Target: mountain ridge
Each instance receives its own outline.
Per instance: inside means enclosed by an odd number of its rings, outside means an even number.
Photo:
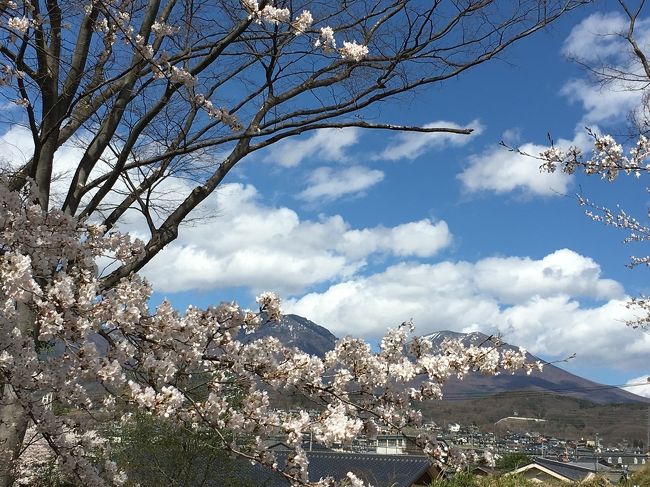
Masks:
[[[479,399],[488,396],[505,392],[526,391],[566,396],[601,404],[632,403],[650,403],[650,400],[614,386],[605,385],[579,376],[526,352],[526,358],[528,362],[541,361],[544,365],[542,372],[534,372],[529,375],[524,371],[519,371],[513,374],[501,374],[491,377],[486,377],[476,373],[469,374],[463,380],[453,379],[447,382],[443,390],[443,400]],[[489,343],[491,337],[480,332],[462,333],[447,331],[431,333],[424,336],[432,341],[435,347],[440,345],[445,338],[452,338],[461,339],[465,345]],[[505,342],[499,338],[500,343],[499,348],[504,349],[518,350],[520,348]]]
[[[470,373],[461,380],[454,378],[449,380],[443,388],[443,401],[454,401],[479,399],[499,394],[528,391],[532,394],[547,393],[554,395],[566,396],[599,404],[635,403],[650,404],[650,400],[619,388],[598,383],[569,372],[553,364],[546,363],[542,372],[534,372],[528,376],[524,371],[519,371],[514,374],[500,374],[496,376],[487,377],[477,373]],[[241,340],[248,341],[260,337],[274,336],[287,346],[294,346],[307,353],[323,357],[325,353],[334,348],[337,337],[324,327],[298,315],[287,313],[279,324],[263,324],[255,334],[242,336]],[[449,331],[439,331],[423,336],[432,341],[434,348],[439,348],[445,338],[459,339],[466,345],[474,344],[479,345],[489,343],[489,336],[480,332],[464,333]],[[501,341],[500,348],[518,350],[517,346]],[[527,352],[526,356],[528,361],[536,361],[541,359]]]

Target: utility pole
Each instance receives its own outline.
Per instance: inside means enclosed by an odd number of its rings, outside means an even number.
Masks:
[[[650,455],[650,407],[648,407],[647,427],[647,438],[645,446],[647,456],[648,455]]]
[[[645,450],[647,455],[650,455],[650,406],[648,406],[648,419],[647,434],[645,442]]]

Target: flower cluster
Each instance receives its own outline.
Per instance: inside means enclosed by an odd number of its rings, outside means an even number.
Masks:
[[[23,16],[21,17],[11,17],[7,22],[7,26],[11,29],[21,34],[24,34],[30,28],[31,24],[30,20],[27,17]]]
[[[351,42],[345,41],[342,48],[339,51],[341,55],[344,59],[351,60],[357,62],[361,61],[367,56],[369,51],[367,46],[358,44],[353,41]]]
[[[96,417],[118,422],[116,403],[128,404],[159,417],[222,434],[229,432],[244,438],[253,436],[256,440],[229,444],[231,450],[270,467],[277,463],[273,452],[265,450],[264,440],[281,434],[296,452],[279,471],[296,484],[307,484],[308,459],[302,448],[302,437],[307,434],[324,445],[346,444],[362,433],[371,435],[380,428],[397,431],[418,425],[422,418],[412,401],[439,398],[444,381],[451,376],[462,377],[470,371],[492,373],[524,367],[525,353],[470,346],[448,339],[437,352],[427,340],[410,338],[410,322],[388,331],[377,353],[364,341],[346,336],[323,359],[286,346],[273,337],[240,342],[243,333],[253,333],[263,322],[281,319],[280,303],[275,293],[262,293],[257,299],[259,308],[256,313],[229,302],[203,310],[191,307],[181,315],[166,300],[152,312],[147,305],[151,289],[141,277],[132,274],[110,289],[103,289],[94,260],[103,255],[126,261],[142,253],[142,244],[116,233],[106,234],[105,229],[88,225],[58,211],[46,213],[0,185],[0,344],[0,375],[15,393],[15,400],[25,415],[33,419],[33,436],[44,437],[61,474],[75,477],[85,485],[120,485],[125,475],[109,463],[98,468],[92,459],[111,445],[100,435]],[[283,412],[271,408],[269,392],[301,394],[322,407],[319,415],[302,410]],[[440,458],[433,437],[421,444],[434,462]],[[333,479],[325,479],[318,485],[362,485],[350,476],[336,484]],[[53,414],[49,396],[58,409],[79,411],[73,416]],[[23,465],[5,449],[1,464]]]
[[[332,28],[328,26],[320,28],[320,36],[316,41],[314,45],[321,48],[326,52],[328,52],[336,49],[336,41],[334,36],[334,32]]]
[[[314,20],[310,11],[304,10],[290,23],[290,11],[286,8],[278,8],[269,3],[260,9],[259,4],[256,0],[241,0],[244,8],[248,14],[248,18],[259,24],[266,23],[277,25],[282,23],[289,24],[295,36],[303,34],[310,28]],[[338,51],[342,58],[350,61],[359,62],[368,56],[369,51],[368,47],[353,41],[344,41],[343,46]],[[329,26],[320,27],[320,32],[319,36],[314,43],[314,47],[320,48],[325,52],[337,51],[333,28]]]
[[[650,155],[650,140],[646,137],[641,135],[633,148],[629,150],[629,155],[625,155],[623,148],[611,135],[600,135],[589,132],[594,140],[594,147],[590,159],[583,159],[582,151],[577,147],[571,147],[565,151],[554,146],[546,149],[539,154],[539,158],[544,162],[539,168],[544,171],[552,173],[559,169],[568,174],[573,174],[577,168],[582,168],[586,174],[598,174],[609,181],[614,181],[622,170],[626,175],[633,175],[638,178],[642,171],[650,171],[650,163],[646,162]]]
[[[254,20],[258,23],[267,22],[273,24],[285,23],[289,21],[290,17],[290,11],[286,8],[276,8],[270,3],[266,5],[260,10],[258,0],[242,0],[242,4],[249,16],[249,19]]]
[[[313,23],[313,18],[312,14],[308,11],[304,10],[300,15],[295,18],[291,25],[296,35],[299,35],[305,33]]]
[[[23,79],[25,74],[24,72],[16,69],[10,68],[12,67],[3,64],[0,68],[0,86],[8,86],[12,84],[14,77],[18,79]]]
[[[151,29],[157,38],[158,37],[170,36],[178,33],[179,29],[178,27],[172,26],[160,21],[155,21],[152,25]]]
[[[214,107],[213,103],[202,95],[197,95],[195,98],[195,103],[199,106],[204,109],[208,116],[220,121],[230,128],[233,131],[239,131],[243,129],[243,127],[235,115],[230,113],[227,109]]]
[[[368,47],[353,41],[344,41],[342,46],[338,51],[342,58],[348,60],[356,62],[360,62],[368,55],[369,51]],[[314,46],[321,49],[325,52],[329,52],[337,50],[336,45],[336,40],[334,35],[334,31],[331,27],[327,26],[321,28],[319,38],[315,41]]]

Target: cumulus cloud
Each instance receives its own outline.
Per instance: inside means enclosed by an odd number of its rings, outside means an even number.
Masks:
[[[18,167],[26,163],[31,157],[34,151],[33,139],[30,131],[26,128],[20,125],[12,125],[0,138],[0,144],[3,148],[3,152],[1,157],[5,162],[14,167]],[[72,172],[76,169],[78,162],[84,154],[84,140],[79,140],[77,146],[71,142],[65,144],[55,153],[53,165],[55,176],[53,184],[56,188],[60,188],[69,182]]]
[[[551,296],[557,294],[588,297],[594,299],[607,299],[624,296],[624,289],[617,281],[602,278],[600,266],[592,259],[581,255],[569,249],[560,249],[538,260],[525,257],[510,257],[488,258],[479,261],[475,264],[473,279],[479,290],[495,297],[502,303],[512,304],[525,302],[532,296]]]
[[[296,167],[304,160],[308,158],[330,161],[342,161],[348,159],[345,150],[357,143],[360,136],[360,130],[355,127],[341,129],[335,128],[320,129],[305,137],[287,139],[273,145],[264,157],[264,161],[276,163],[283,167]]]
[[[639,107],[642,99],[642,92],[637,87],[633,89],[626,84],[614,83],[606,87],[589,79],[574,79],[567,82],[561,89],[561,93],[573,102],[580,103],[585,111],[582,123],[588,125],[617,119],[627,115]]]
[[[339,215],[321,216],[318,221],[302,220],[296,212],[288,208],[268,206],[262,203],[256,190],[252,185],[226,184],[207,199],[202,211],[217,216],[195,227],[182,229],[178,239],[168,246],[147,265],[143,272],[152,282],[157,291],[169,292],[242,286],[257,290],[272,288],[285,294],[300,292],[313,285],[349,278],[366,265],[366,259],[373,254],[384,254],[405,257],[433,256],[451,242],[451,235],[445,222],[419,221],[391,227],[353,228]]]
[[[650,374],[634,378],[627,381],[626,386],[622,387],[622,388],[640,396],[650,398]]]
[[[511,192],[520,192],[525,195],[534,196],[553,196],[566,194],[572,182],[572,176],[559,171],[553,173],[541,172],[539,168],[540,162],[532,156],[536,156],[548,147],[532,143],[524,143],[517,148],[525,154],[514,151],[510,151],[500,146],[495,146],[483,152],[469,156],[469,165],[457,176],[465,190],[471,193],[482,192],[493,192],[499,194]],[[571,146],[576,146],[585,150],[589,147],[590,140],[586,132],[580,126],[573,140],[559,139],[555,145],[563,150]]]
[[[650,351],[650,337],[626,326],[624,320],[633,317],[633,312],[626,308],[627,299],[612,299],[600,305],[590,306],[583,306],[576,300],[564,295],[543,298],[536,298],[527,303],[510,307],[503,311],[503,321],[499,328],[505,331],[507,339],[524,345],[532,351],[546,356],[560,359],[576,353],[578,363],[600,366],[604,364],[622,368],[643,366]]]
[[[352,229],[344,233],[337,247],[347,255],[357,259],[377,252],[389,253],[401,257],[431,257],[450,244],[452,240],[452,235],[445,221],[434,222],[429,219],[424,219],[419,221],[402,224],[392,227],[379,226],[368,229]]]
[[[448,146],[461,146],[470,142],[472,138],[482,133],[483,127],[479,121],[475,120],[464,126],[452,122],[440,120],[424,125],[425,128],[440,127],[446,127],[458,129],[462,129],[473,128],[474,130],[471,135],[464,135],[440,132],[428,133],[421,133],[409,132],[401,133],[393,138],[384,150],[373,158],[391,161],[405,159],[414,159],[420,156],[429,150],[442,148]]]
[[[359,195],[369,188],[381,182],[384,178],[384,173],[379,170],[375,170],[362,166],[357,165],[341,169],[329,167],[320,167],[313,171],[309,177],[309,186],[298,195],[299,198],[311,202],[319,200],[333,200],[344,196],[355,195]]]
[[[625,307],[626,298],[619,283],[601,277],[599,267],[593,260],[566,249],[537,260],[526,258],[488,258],[477,262],[403,263],[388,267],[385,271],[368,276],[356,276],[333,285],[321,292],[313,292],[284,304],[287,311],[306,316],[341,336],[348,334],[377,338],[388,328],[412,317],[420,335],[446,329],[458,331],[480,330],[490,334],[500,330],[509,342],[527,347],[531,352],[551,358],[563,358],[575,352],[581,364],[612,364],[622,367],[645,365],[650,348],[650,337],[626,326],[623,321],[633,313]],[[514,276],[519,280],[508,288],[507,282]]]
[[[0,142],[3,148],[2,158],[10,165],[20,165],[27,162],[33,152],[33,140],[28,129],[18,125],[12,125],[0,138]]]

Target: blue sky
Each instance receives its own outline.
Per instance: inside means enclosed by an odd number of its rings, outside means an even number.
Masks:
[[[547,143],[547,132],[559,143],[563,140],[589,147],[584,126],[605,130],[622,126],[639,94],[621,97],[615,87],[601,92],[566,54],[587,55],[595,48],[611,55],[611,62],[623,62],[612,39],[593,36],[620,25],[620,14],[591,8],[576,12],[539,35],[517,45],[501,58],[447,82],[381,106],[374,115],[383,121],[405,124],[437,124],[476,128],[469,137],[338,130],[307,134],[244,161],[213,200],[218,216],[202,228],[189,228],[170,252],[159,257],[146,273],[158,287],[157,300],[165,294],[179,307],[192,303],[206,305],[232,297],[250,306],[254,292],[264,289],[277,290],[284,298],[286,311],[306,316],[341,336],[349,333],[375,340],[389,327],[412,317],[420,334],[443,329],[500,332],[509,340],[550,361],[578,354],[565,368],[602,382],[621,384],[648,374],[647,361],[650,345],[649,334],[624,326],[626,296],[647,291],[645,269],[627,270],[628,256],[644,252],[621,244],[624,234],[590,221],[574,199],[578,191],[596,202],[611,205],[618,203],[643,217],[648,203],[643,181],[621,179],[612,185],[593,177],[539,174],[537,161],[517,156],[498,146],[500,139],[534,152]],[[640,24],[640,35],[650,35],[647,23]],[[186,262],[201,262],[188,275]]]
[[[245,159],[201,209],[208,220],[182,229],[179,239],[153,260],[144,272],[155,287],[154,303],[167,296],[179,310],[190,304],[205,306],[232,299],[253,307],[255,292],[274,289],[283,297],[285,311],[301,314],[341,336],[350,334],[376,340],[389,328],[413,317],[419,335],[441,330],[500,332],[508,340],[549,361],[577,354],[565,368],[602,383],[621,384],[649,375],[650,334],[625,327],[627,297],[649,291],[646,269],[627,270],[629,255],[644,255],[642,246],[623,246],[624,234],[590,221],[576,202],[577,191],[605,206],[619,203],[643,219],[648,210],[645,181],[624,178],[610,185],[595,177],[539,174],[538,162],[507,151],[498,145],[501,139],[534,153],[548,144],[547,133],[559,144],[589,146],[585,125],[604,132],[622,127],[630,111],[639,105],[640,94],[615,85],[602,90],[577,64],[566,59],[570,54],[596,64],[597,56],[613,65],[634,69],[619,38],[600,34],[621,31],[621,13],[590,7],[574,12],[543,32],[516,45],[502,56],[457,78],[379,106],[368,114],[384,122],[409,125],[440,125],[475,128],[473,136],[371,132],[354,129],[313,132]],[[650,21],[641,21],[637,28],[642,46],[650,42]],[[14,127],[1,137],[17,148],[20,134]]]

